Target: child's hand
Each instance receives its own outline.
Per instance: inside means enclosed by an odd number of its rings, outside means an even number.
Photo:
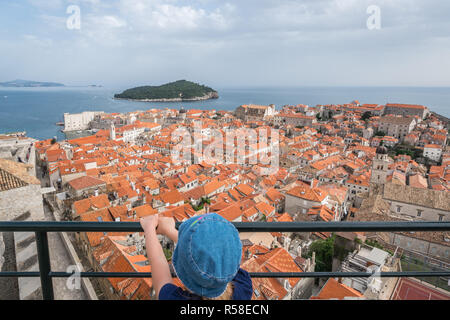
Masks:
[[[155,231],[158,226],[159,216],[158,214],[154,214],[156,215],[151,215],[140,219],[140,223],[145,232]]]
[[[163,235],[169,236],[170,235],[175,231],[176,233],[175,224],[175,220],[171,217],[165,217],[161,216],[160,218],[159,216],[158,222],[157,233]]]

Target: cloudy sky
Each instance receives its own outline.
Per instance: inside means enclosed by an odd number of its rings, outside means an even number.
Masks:
[[[26,0],[4,1],[0,3],[0,81],[23,79],[62,82],[69,85],[102,84],[108,86],[125,86],[162,83],[174,80],[185,79],[221,87],[254,86],[450,86],[450,0],[184,0]],[[372,28],[377,21],[373,11],[367,10],[371,5],[379,8],[380,28]],[[80,14],[77,20],[77,7]]]

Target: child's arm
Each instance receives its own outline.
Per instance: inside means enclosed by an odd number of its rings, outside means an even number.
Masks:
[[[156,293],[156,296],[159,297],[159,293],[161,289],[164,285],[168,283],[172,283],[172,276],[170,271],[169,266],[160,243],[157,237],[156,229],[158,225],[158,214],[149,216],[140,220],[141,225],[144,229],[146,245],[147,256],[151,265],[152,279],[153,287]]]
[[[175,225],[175,221],[173,218],[169,217],[159,217],[158,221],[157,234],[165,235],[175,243],[179,242],[178,241],[178,230],[176,230]]]

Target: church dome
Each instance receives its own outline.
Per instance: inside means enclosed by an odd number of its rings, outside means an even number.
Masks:
[[[382,146],[379,146],[376,150],[376,154],[388,154],[388,151],[386,147],[381,145]]]
[[[187,111],[183,108],[185,107],[181,107],[179,113],[186,113]]]

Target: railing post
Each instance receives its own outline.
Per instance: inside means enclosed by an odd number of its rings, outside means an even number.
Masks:
[[[44,300],[54,300],[54,296],[52,280],[50,276],[51,268],[49,252],[48,241],[47,233],[40,231],[39,232],[35,232],[36,238],[38,256],[40,277],[41,281],[41,285],[42,295]]]

